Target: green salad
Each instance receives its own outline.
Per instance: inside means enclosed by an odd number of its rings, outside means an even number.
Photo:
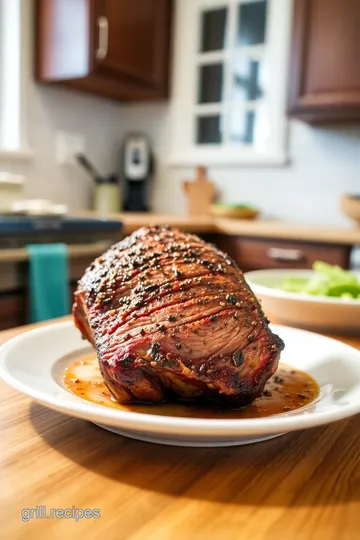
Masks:
[[[336,265],[330,265],[321,261],[317,261],[312,265],[315,274],[312,278],[290,277],[285,278],[280,288],[285,291],[342,298],[360,299],[360,284],[358,276],[353,272],[347,271]]]

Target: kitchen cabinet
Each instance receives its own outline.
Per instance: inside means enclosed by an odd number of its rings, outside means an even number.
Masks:
[[[293,27],[288,111],[290,115],[312,123],[336,121],[360,120],[360,0],[294,0]]]
[[[169,77],[172,0],[37,0],[35,14],[36,30],[35,77],[40,83],[59,84],[77,90],[92,93],[115,100],[126,101],[160,100],[168,97],[169,89]]]
[[[29,300],[28,277],[29,271],[26,263],[22,263],[4,264],[0,259],[0,330],[5,330],[14,327],[24,325],[29,323]],[[80,255],[81,256],[71,257],[69,263],[69,292],[70,306],[72,305],[74,293],[78,285],[78,281],[86,270],[94,260],[94,254],[88,255]],[[3,250],[3,255],[5,251],[9,252],[11,250]]]
[[[0,294],[0,330],[4,330],[23,325],[28,324],[27,310],[28,312],[26,296],[24,291],[13,291],[8,293]]]
[[[283,269],[291,268],[300,269],[311,269],[314,262],[318,260],[324,261],[330,264],[336,264],[344,268],[349,268],[352,246],[348,245],[328,244],[324,244],[276,239],[249,238],[240,236],[220,235],[215,235],[211,239],[220,249],[228,253],[236,262],[243,271],[272,268]]]

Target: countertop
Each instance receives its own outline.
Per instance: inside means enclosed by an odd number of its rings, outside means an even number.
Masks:
[[[286,435],[260,444],[222,449],[169,447],[142,443],[110,433],[88,422],[69,417],[39,405],[0,382],[1,400],[1,451],[0,498],[1,538],[14,540],[27,539],[61,540],[68,538],[119,540],[237,540],[241,539],[262,540],[354,540],[359,538],[360,492],[360,415],[331,425]],[[41,519],[21,522],[21,509],[35,508],[37,504],[52,508],[100,508],[100,519],[83,519],[76,523],[70,519]],[[29,329],[25,327],[0,333],[0,343]],[[340,338],[345,341],[360,349],[360,338]]]
[[[118,213],[105,215],[89,211],[81,211],[73,215],[102,218],[107,217],[118,220],[123,222],[125,236],[145,225],[154,224],[162,225],[167,224],[189,232],[200,233],[218,233],[251,237],[296,240],[309,242],[351,245],[360,245],[360,227],[351,226],[347,227],[335,227],[315,226],[303,224],[297,224],[283,221],[247,220],[241,220],[218,218],[214,218],[210,216],[200,217],[173,214],[141,213]]]

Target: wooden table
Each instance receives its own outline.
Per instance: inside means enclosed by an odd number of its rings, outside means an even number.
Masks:
[[[61,540],[68,538],[119,540],[273,540],[356,540],[360,539],[360,415],[328,426],[290,434],[270,441],[244,447],[217,449],[199,449],[168,447],[142,443],[115,435],[86,422],[46,409],[0,382],[1,404],[0,538]],[[72,519],[34,519],[23,523],[21,510],[32,508],[45,504],[48,511],[52,508],[100,509],[100,519],[81,519],[77,523]],[[24,331],[27,327],[0,334],[0,343]],[[344,340],[360,349],[360,337]]]

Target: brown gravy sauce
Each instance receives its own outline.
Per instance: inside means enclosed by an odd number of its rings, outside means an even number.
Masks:
[[[267,383],[263,395],[246,407],[236,410],[227,408],[214,402],[199,403],[195,402],[186,403],[180,401],[154,405],[142,403],[120,404],[115,401],[106,387],[101,376],[96,355],[90,355],[74,362],[66,368],[63,377],[63,382],[66,388],[75,395],[92,402],[104,406],[133,412],[166,416],[189,417],[211,419],[232,419],[265,417],[288,412],[307,406],[319,396],[319,387],[315,380],[308,374],[284,364],[280,365],[276,373]]]

